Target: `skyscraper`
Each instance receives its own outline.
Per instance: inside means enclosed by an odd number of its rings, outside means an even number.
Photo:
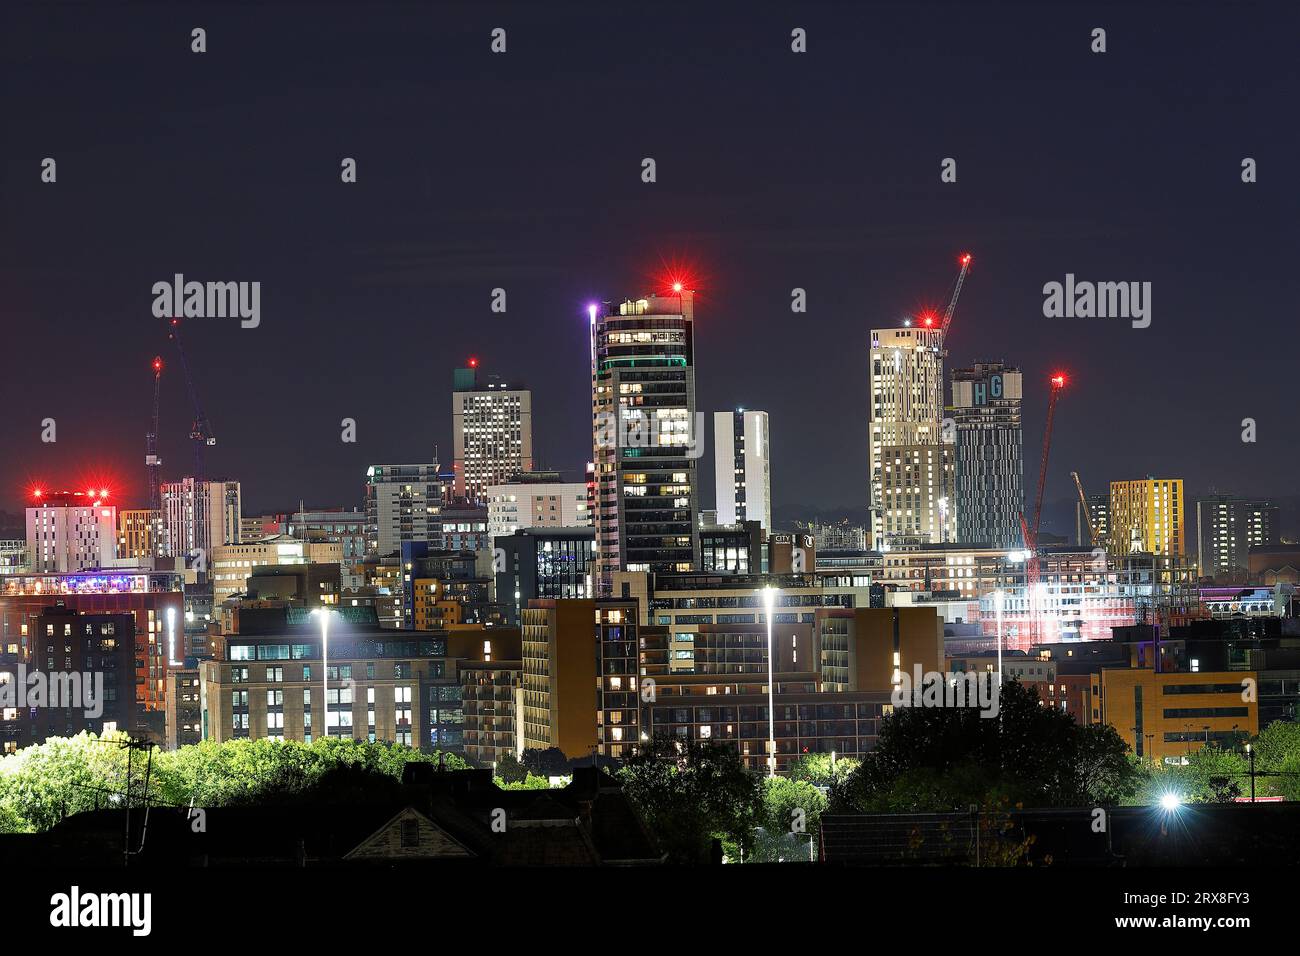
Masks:
[[[615,570],[685,571],[697,566],[699,554],[696,515],[698,507],[697,468],[701,426],[696,422],[693,352],[693,292],[675,284],[672,292],[630,300],[602,310],[590,305],[595,515],[598,576],[605,582]]]
[[[491,486],[487,492],[488,532],[493,539],[513,534],[520,529],[551,527],[590,527],[592,523],[588,503],[588,485],[584,482],[563,482],[559,473],[521,473],[505,483]]]
[[[115,559],[117,508],[106,501],[106,491],[92,489],[87,492],[66,492],[54,494],[37,492],[34,505],[26,509],[26,541],[29,554],[29,566],[32,573],[64,573],[110,567]]]
[[[1249,548],[1279,545],[1279,507],[1265,500],[1240,498],[1226,495],[1218,495],[1197,501],[1198,562],[1201,575],[1208,576],[1249,568]]]
[[[516,384],[512,387],[497,376],[481,374],[476,360],[471,359],[469,366],[454,371],[452,403],[454,454],[454,495],[476,501],[485,500],[487,487],[504,482],[516,473],[533,470],[531,391]]]
[[[185,478],[176,482],[164,482],[161,487],[163,522],[163,539],[160,554],[172,557],[196,557],[198,553],[209,554],[214,546],[239,543],[242,523],[240,482],[234,481],[204,481],[193,478]]]
[[[714,412],[716,518],[717,524],[730,525],[745,521],[758,521],[765,531],[772,531],[769,441],[769,417],[767,412],[739,409],[734,412]]]
[[[367,470],[366,504],[367,551],[370,556],[385,557],[399,552],[404,542],[428,543],[432,541],[440,545],[442,532],[441,515],[444,487],[439,477],[437,463],[420,464],[390,464],[370,465]]]
[[[1110,486],[1110,517],[1111,525],[1110,548],[1115,554],[1146,553],[1175,556],[1185,555],[1185,508],[1182,479],[1148,479],[1112,482]]]
[[[943,382],[941,332],[935,328],[906,327],[871,330],[869,384],[871,403],[869,444],[870,454],[870,500],[872,547],[878,548],[901,544],[925,544],[951,542],[955,537],[954,445],[943,441],[941,422]]]
[[[983,543],[999,548],[1021,547],[1020,519],[1023,509],[1022,371],[997,363],[983,363],[952,371],[952,414],[956,431],[956,463],[955,482],[956,540],[963,543]]]

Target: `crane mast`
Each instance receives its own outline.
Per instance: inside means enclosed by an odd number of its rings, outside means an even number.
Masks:
[[[1100,538],[1092,519],[1087,500],[1078,472],[1071,472],[1071,476],[1076,487],[1083,515],[1088,528],[1090,543],[1094,548],[1099,546]]]
[[[158,454],[157,443],[159,424],[160,378],[163,363],[160,356],[155,356],[152,363],[154,378],[152,406],[151,428],[146,437],[146,463],[148,476],[149,510],[156,512],[160,510],[160,474],[161,460]]]
[[[1023,512],[1021,516],[1021,525],[1026,551],[1026,598],[1030,613],[1030,640],[1036,642],[1039,637],[1038,616],[1040,610],[1036,607],[1037,587],[1041,577],[1041,568],[1037,542],[1040,528],[1042,507],[1056,405],[1065,383],[1065,375],[1057,374],[1050,379],[1051,386],[1033,514],[1033,525],[1029,525]]]
[[[195,481],[205,480],[204,464],[206,447],[217,443],[209,423],[200,403],[180,334],[179,319],[173,318],[170,325],[169,337],[175,342],[181,361],[187,388],[194,416],[189,436],[194,443]]]
[[[945,340],[953,320],[958,300],[972,261],[972,254],[964,253],[959,259],[961,266],[951,298],[943,316],[939,335],[941,348]]]

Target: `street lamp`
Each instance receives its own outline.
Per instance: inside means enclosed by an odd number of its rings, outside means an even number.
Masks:
[[[766,619],[767,643],[769,718],[768,761],[769,777],[775,777],[776,757],[776,747],[774,727],[774,673],[773,650],[773,613],[777,589],[769,585],[762,588]]]
[[[329,737],[328,716],[328,628],[330,613],[330,608],[318,607],[311,612],[312,616],[316,616],[320,623],[322,658],[322,687],[323,693],[322,710],[323,730],[325,737]]]
[[[171,666],[176,666],[181,665],[183,661],[177,659],[176,652],[176,638],[175,633],[176,611],[175,607],[168,607],[165,614],[168,646],[168,661]]]
[[[1245,746],[1249,759],[1250,767],[1250,777],[1251,795],[1250,800],[1252,804],[1255,802],[1255,752],[1252,744],[1248,742]]]
[[[997,649],[997,667],[999,695],[1003,680],[1003,663],[1002,659],[1003,643],[1003,616],[1005,593],[999,588],[993,592],[996,615]]]

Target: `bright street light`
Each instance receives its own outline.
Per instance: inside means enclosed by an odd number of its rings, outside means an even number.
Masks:
[[[776,757],[776,746],[774,728],[774,674],[773,651],[773,613],[777,589],[769,585],[763,588],[763,593],[767,632],[768,691],[769,703],[769,739],[768,743],[769,755],[768,759],[769,777],[775,777]]]
[[[325,737],[329,736],[328,717],[328,626],[331,610],[323,607],[319,607],[311,611],[311,615],[317,617],[320,623],[322,655],[322,680],[323,698],[321,710]]]

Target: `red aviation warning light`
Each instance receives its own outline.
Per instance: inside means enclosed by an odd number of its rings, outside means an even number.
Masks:
[[[677,281],[672,284],[672,288],[675,293],[681,293],[683,290],[683,285],[681,281]]]
[[[478,359],[475,357],[470,357],[468,360],[468,367],[473,368],[478,368]]]
[[[1058,373],[1051,378],[1051,385],[1055,388],[1062,388],[1066,383],[1066,378],[1064,374]]]
[[[971,253],[963,253],[959,258],[959,263],[963,266],[968,266],[972,259]]]

